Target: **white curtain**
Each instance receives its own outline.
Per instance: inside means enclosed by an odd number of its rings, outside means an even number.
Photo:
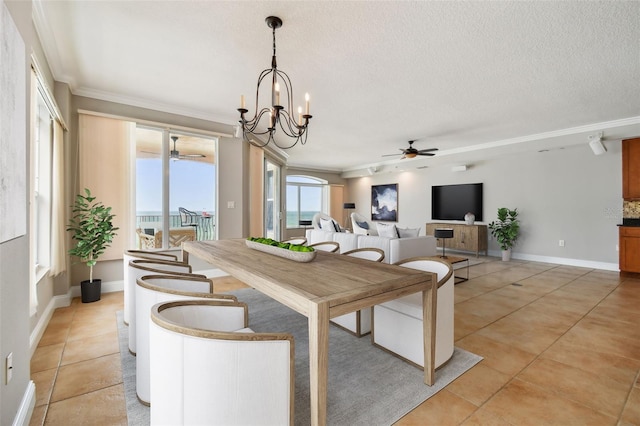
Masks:
[[[66,247],[65,197],[64,188],[64,148],[63,129],[61,125],[58,121],[54,121],[52,164],[52,203],[51,238],[51,264],[50,275],[55,276],[66,271],[67,252]]]

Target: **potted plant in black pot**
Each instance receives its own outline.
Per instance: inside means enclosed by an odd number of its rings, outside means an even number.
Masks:
[[[77,257],[89,267],[89,279],[81,282],[82,303],[88,303],[100,300],[101,292],[101,279],[93,280],[93,267],[99,258],[110,245],[119,228],[113,226],[113,220],[114,216],[111,212],[111,207],[107,207],[101,202],[95,201],[96,197],[92,196],[89,189],[84,188],[85,193],[76,195],[76,198],[67,230],[73,233],[72,237],[76,242],[75,247],[69,250],[69,254]]]
[[[518,214],[517,209],[511,210],[503,207],[498,209],[497,220],[489,223],[488,226],[493,237],[495,237],[502,251],[502,261],[509,261],[511,257],[511,249],[514,245],[519,235],[519,222],[517,218]]]

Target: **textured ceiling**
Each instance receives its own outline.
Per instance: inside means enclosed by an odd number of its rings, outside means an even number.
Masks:
[[[345,170],[399,161],[384,154],[399,153],[409,139],[417,139],[416,149],[439,147],[438,156],[418,159],[425,164],[473,162],[490,155],[523,150],[553,149],[582,143],[587,150],[588,135],[602,130],[608,142],[640,134],[640,2],[500,2],[350,1],[346,2],[184,1],[39,1],[34,2],[34,20],[55,79],[68,83],[75,94],[187,115],[232,125],[237,124],[240,94],[244,94],[251,110],[258,74],[271,63],[271,31],[263,21],[269,14],[281,17],[285,24],[276,32],[278,64],[292,79],[295,99],[301,102],[305,92],[311,93],[311,121],[308,144],[288,150],[290,165]]]

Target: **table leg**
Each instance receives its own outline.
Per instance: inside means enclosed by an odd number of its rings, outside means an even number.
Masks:
[[[327,399],[328,365],[329,327],[329,307],[328,303],[322,303],[318,304],[310,302],[308,323],[309,329],[309,354],[310,384],[311,426],[322,426],[326,424]]]
[[[423,340],[424,348],[424,383],[431,386],[435,383],[435,344],[436,322],[437,300],[437,282],[436,275],[432,274],[431,288],[422,292],[423,300],[423,328],[424,336]]]

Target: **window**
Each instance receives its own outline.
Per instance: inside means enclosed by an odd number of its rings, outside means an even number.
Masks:
[[[300,228],[299,224],[300,220],[311,220],[315,214],[320,212],[327,213],[328,209],[328,186],[326,181],[312,177],[291,175],[287,177],[287,183],[286,202],[287,206],[286,223],[286,228]]]
[[[52,175],[53,115],[43,95],[43,88],[34,73],[33,77],[37,80],[32,113],[32,135],[31,158],[32,163],[31,186],[31,231],[32,239],[31,260],[34,274],[32,278],[36,283],[45,275],[50,266],[51,211]]]

